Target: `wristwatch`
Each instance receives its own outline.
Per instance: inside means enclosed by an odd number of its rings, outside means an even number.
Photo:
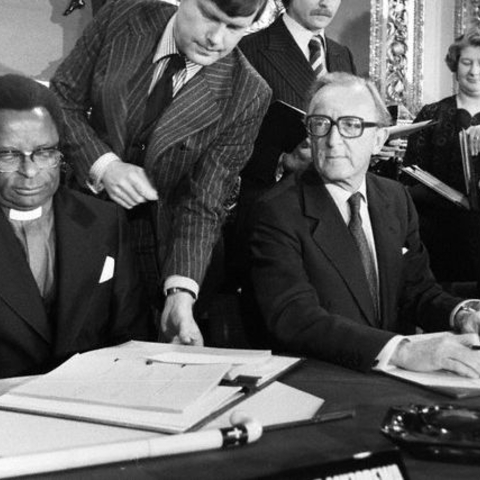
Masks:
[[[195,300],[197,300],[197,295],[191,290],[187,288],[181,287],[172,287],[165,290],[166,297],[167,296],[173,295],[181,292],[190,294],[193,298]]]

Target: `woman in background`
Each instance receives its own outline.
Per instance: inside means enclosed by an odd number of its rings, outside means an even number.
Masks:
[[[455,75],[458,85],[458,93],[423,107],[414,122],[418,122],[431,119],[439,123],[412,135],[409,139],[404,161],[406,165],[415,164],[432,174],[451,187],[465,194],[466,190],[459,138],[459,132],[463,129],[467,130],[469,150],[480,174],[479,156],[480,148],[480,28],[474,28],[457,38],[449,48],[445,60],[449,68]],[[419,213],[422,238],[430,254],[433,271],[440,282],[465,281],[473,280],[477,282],[477,292],[471,293],[480,293],[480,214],[476,211],[469,211],[450,202],[423,185],[415,185],[411,190]],[[475,184],[478,185],[478,173]]]

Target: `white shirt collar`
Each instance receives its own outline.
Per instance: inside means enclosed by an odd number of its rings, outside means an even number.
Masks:
[[[173,34],[175,19],[177,14],[175,13],[168,22],[160,39],[157,46],[155,54],[153,58],[153,63],[155,63],[162,58],[169,55],[181,53],[178,50],[175,42],[174,33]]]
[[[307,29],[301,25],[299,23],[286,13],[282,17],[286,27],[305,56],[308,61],[310,54],[308,45],[313,35],[319,35],[324,39],[323,45],[326,46],[325,35],[323,30],[317,32],[313,32]]]
[[[340,186],[332,183],[325,183],[325,187],[330,194],[346,223],[348,223],[350,216],[350,208],[348,204],[348,200],[352,194],[357,192],[351,192],[346,190]],[[364,178],[360,186],[357,191],[362,194],[362,199],[366,207],[368,207],[368,203],[366,191],[366,179]]]

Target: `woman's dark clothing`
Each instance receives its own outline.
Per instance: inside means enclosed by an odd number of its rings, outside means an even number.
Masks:
[[[480,285],[480,214],[459,207],[423,185],[415,184],[411,190],[420,218],[420,229],[422,238],[430,254],[432,269],[440,282],[465,281],[475,281]],[[403,164],[410,165],[415,164],[432,174],[451,187],[465,194],[466,190],[462,162],[459,138],[460,129],[480,124],[480,112],[472,117],[466,110],[457,108],[456,97],[452,96],[423,107],[414,122],[418,122],[431,119],[439,121],[436,125],[424,129],[410,136]],[[479,158],[473,158],[477,163]]]

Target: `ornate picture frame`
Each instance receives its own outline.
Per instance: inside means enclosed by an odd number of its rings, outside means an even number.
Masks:
[[[424,16],[424,0],[371,0],[370,35],[369,75],[376,83],[379,90],[387,105],[400,104],[406,107],[410,113],[414,114],[420,109],[422,101]]]
[[[468,28],[473,25],[480,25],[480,0],[455,0],[455,17],[454,30],[455,38],[459,36]]]

